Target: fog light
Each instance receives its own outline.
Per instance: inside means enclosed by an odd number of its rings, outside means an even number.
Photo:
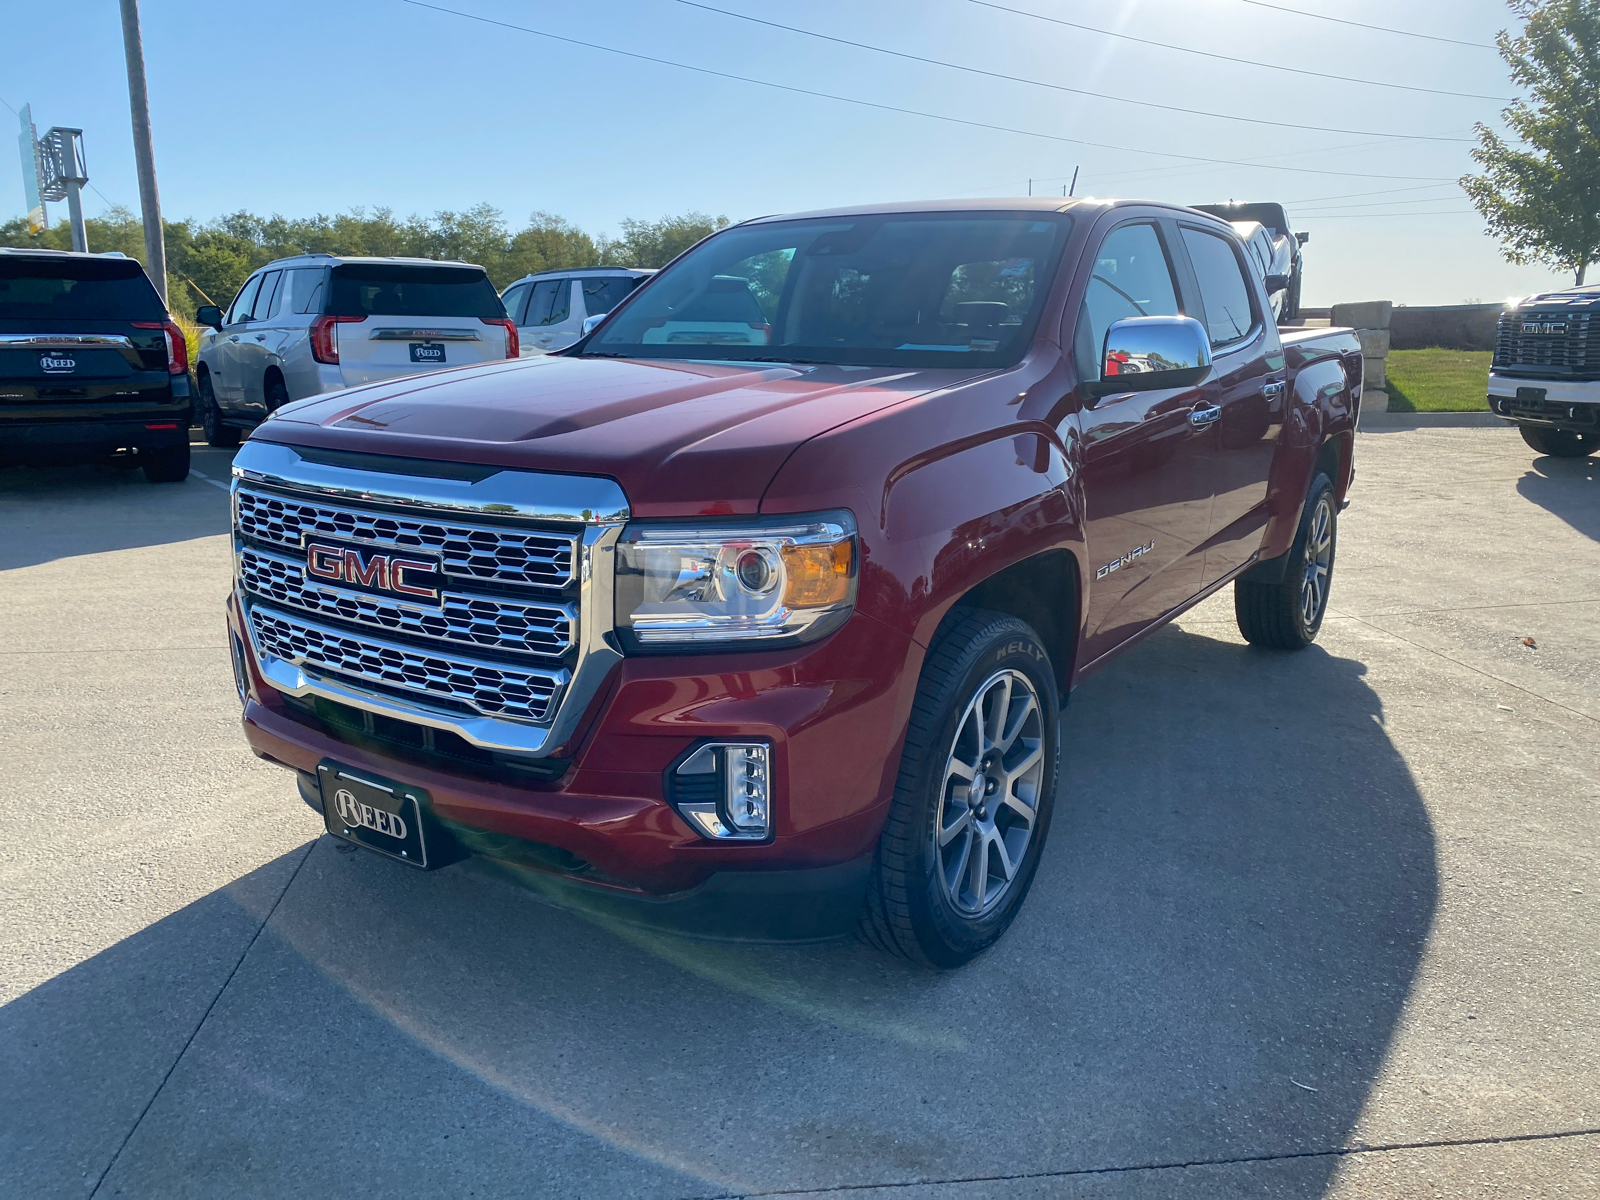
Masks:
[[[718,840],[765,840],[772,831],[770,749],[766,744],[712,743],[699,746],[668,771],[667,797],[683,817],[703,836]]]

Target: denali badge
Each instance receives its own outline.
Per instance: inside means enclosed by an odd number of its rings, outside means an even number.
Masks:
[[[46,354],[41,356],[40,363],[41,370],[47,373],[64,373],[74,371],[76,366],[75,358]]]
[[[1155,541],[1151,541],[1131,550],[1119,558],[1097,569],[1096,576],[1097,580],[1106,578],[1109,574],[1129,565],[1137,558],[1154,551]]]
[[[364,554],[357,548],[307,541],[305,570],[308,577],[437,602],[440,596],[439,589],[429,577],[437,577],[438,563],[425,560],[400,558],[381,553]]]
[[[348,827],[365,827],[402,841],[406,840],[408,832],[406,824],[401,816],[359,802],[351,791],[341,788],[335,792],[334,805],[339,816]]]

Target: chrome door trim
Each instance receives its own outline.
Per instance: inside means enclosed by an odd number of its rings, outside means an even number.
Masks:
[[[132,365],[141,370],[146,369],[137,349],[129,337],[121,335],[85,334],[0,334],[0,348],[19,349],[114,349]]]
[[[477,481],[427,476],[427,461],[417,460],[418,475],[322,465],[302,458],[291,446],[252,438],[237,451],[232,468],[233,477],[353,502],[382,503],[410,509],[432,509],[464,514],[569,523],[618,528],[629,519],[630,509],[626,496],[616,481],[600,476],[554,474],[506,468]]]

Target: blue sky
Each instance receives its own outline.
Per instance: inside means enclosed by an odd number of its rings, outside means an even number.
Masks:
[[[1130,35],[1120,40],[962,0],[703,0],[712,7],[900,52],[1056,85],[1052,88],[949,69],[772,28],[673,0],[578,4],[525,0],[429,0],[438,7],[713,71],[970,122],[963,124],[775,89],[546,38],[397,0],[278,0],[271,4],[146,0],[142,17],[164,214],[205,220],[235,209],[298,215],[386,205],[402,215],[490,202],[518,225],[535,209],[557,213],[594,232],[615,231],[620,219],[699,210],[732,217],[909,198],[1012,195],[1057,193],[1079,167],[1078,193],[1201,202],[1228,198],[1287,201],[1297,227],[1310,230],[1306,304],[1384,297],[1412,304],[1491,301],[1571,280],[1548,271],[1507,265],[1452,181],[1471,168],[1468,141],[1411,140],[1403,135],[1469,139],[1474,121],[1497,123],[1503,102],[1321,79],[1144,44],[1129,37],[1330,74],[1491,97],[1514,94],[1493,50],[1367,30],[1240,0],[993,0],[1001,5]],[[112,201],[138,209],[118,8],[114,0],[73,0],[67,35],[0,64],[0,100],[32,104],[36,123],[83,126],[93,186],[90,214]],[[1273,0],[1281,6],[1485,45],[1511,18],[1500,0]],[[17,153],[0,153],[0,217],[22,214]],[[1074,94],[1063,87],[1110,94],[1180,112]],[[19,0],[8,0],[13,30],[23,18]],[[1199,115],[1195,108],[1256,122]]]

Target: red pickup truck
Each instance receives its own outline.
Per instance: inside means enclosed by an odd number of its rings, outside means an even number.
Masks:
[[[245,734],[258,756],[291,768],[332,834],[426,869],[472,854],[496,860],[564,903],[713,937],[817,938],[854,928],[879,947],[934,966],[959,966],[1000,937],[1025,899],[1059,795],[1061,705],[1076,682],[1230,581],[1244,637],[1288,650],[1310,644],[1324,616],[1360,401],[1361,351],[1349,331],[1280,332],[1231,227],[1195,210],[1143,202],[1014,200],[867,207],[749,221],[705,239],[634,293],[578,344],[558,355],[452,370],[315,397],[278,409],[238,452],[232,473],[236,578],[227,613]]]

